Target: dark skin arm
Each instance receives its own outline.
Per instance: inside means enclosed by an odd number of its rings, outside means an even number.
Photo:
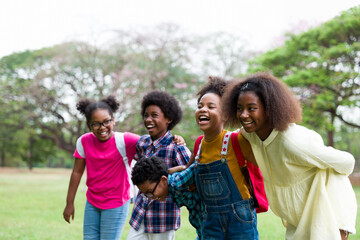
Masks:
[[[246,154],[242,153],[244,154],[244,158],[249,162],[258,167],[257,163],[252,150],[250,143],[246,140],[244,141],[239,141],[240,148],[242,149],[246,149],[250,148],[250,151],[245,153]],[[241,134],[241,133],[242,132],[238,133]]]
[[[186,146],[186,145],[185,141],[183,137],[178,135],[173,135],[173,142],[176,144],[182,145]]]
[[[194,164],[195,158],[195,156],[193,152],[190,157],[189,161],[186,166],[187,167],[189,167],[193,162]]]
[[[65,208],[63,212],[63,216],[66,222],[70,223],[70,217],[73,221],[74,219],[74,213],[75,211],[74,206],[74,202],[75,196],[85,168],[85,159],[83,159],[75,158],[75,161],[69,184],[68,192],[67,195],[66,204]]]
[[[168,173],[171,174],[175,173],[176,172],[180,172],[186,169],[188,167],[185,165],[178,165],[180,166],[176,166],[168,169]]]
[[[245,156],[244,154],[244,158],[249,162],[258,167],[256,160],[252,151],[252,150]],[[241,148],[241,143],[240,146]]]

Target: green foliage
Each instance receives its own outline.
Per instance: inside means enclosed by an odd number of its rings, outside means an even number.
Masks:
[[[0,139],[1,165],[19,159],[41,166],[57,158],[56,148],[72,154],[75,148],[75,141],[82,134],[88,131],[84,117],[80,115],[76,109],[76,103],[83,98],[98,100],[109,95],[115,95],[120,103],[120,109],[115,116],[116,122],[115,130],[133,132],[141,135],[147,133],[143,126],[140,108],[142,97],[151,90],[158,89],[169,92],[179,101],[183,110],[183,121],[172,131],[184,137],[190,149],[197,136],[201,134],[196,125],[194,118],[196,92],[207,79],[196,74],[193,66],[195,61],[200,62],[197,67],[201,73],[216,66],[217,72],[224,71],[224,75],[228,76],[242,64],[241,48],[238,44],[234,49],[236,38],[230,35],[220,34],[202,38],[195,36],[188,37],[183,35],[177,26],[169,24],[162,24],[153,29],[144,29],[140,31],[120,31],[117,37],[113,39],[112,43],[102,48],[82,42],[68,42],[38,50],[15,53],[0,59],[0,102],[2,106],[0,113],[0,124],[5,127],[0,130],[1,134],[12,133],[9,139]],[[53,165],[67,164],[62,160]],[[215,51],[210,51],[212,45]]]
[[[338,132],[336,137],[335,138],[335,146],[338,148],[343,149],[353,154],[355,158],[355,167],[354,172],[359,172],[360,162],[360,150],[359,146],[360,138],[360,129],[350,127],[343,125],[345,126],[341,126],[340,130]]]
[[[152,36],[142,37],[142,42],[136,41],[141,36],[136,35],[127,37],[128,42],[120,41],[106,49],[102,49],[80,42],[70,42],[38,50],[15,53],[0,60],[0,71],[2,103],[4,107],[0,113],[0,123],[13,130],[13,135],[21,138],[8,143],[3,138],[3,150],[8,157],[12,154],[7,146],[12,144],[24,161],[31,159],[40,162],[46,159],[50,159],[51,151],[54,155],[55,146],[71,153],[75,150],[75,139],[88,130],[84,119],[77,111],[74,104],[82,98],[88,98],[96,100],[111,94],[116,96],[121,104],[119,112],[116,117],[118,130],[134,132],[141,134],[145,133],[141,118],[139,114],[141,98],[147,92],[154,89],[159,89],[167,91],[175,96],[180,102],[184,109],[190,108],[188,101],[193,97],[198,85],[197,77],[191,73],[183,66],[187,58],[182,52],[182,46],[187,44],[187,39]],[[164,28],[163,31],[172,31],[177,30]],[[128,48],[130,42],[132,47]]]
[[[283,46],[267,52],[250,62],[250,72],[263,71],[269,71],[276,76],[281,78],[291,87],[298,96],[304,107],[304,123],[320,131],[328,133],[328,143],[331,145],[333,141],[332,137],[332,133],[335,129],[335,119],[339,119],[341,123],[360,129],[359,121],[352,121],[345,118],[341,109],[347,108],[350,111],[360,106],[360,80],[359,76],[360,50],[360,6],[344,12],[339,16],[319,26],[298,35],[289,34],[288,39]]]

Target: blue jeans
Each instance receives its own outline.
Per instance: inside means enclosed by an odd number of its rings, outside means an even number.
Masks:
[[[202,229],[203,239],[210,240],[236,240],[241,239],[250,240],[259,239],[257,228],[257,220],[256,211],[253,204],[252,198],[245,200],[244,201],[233,178],[225,158],[206,164],[201,164],[197,163],[196,168],[196,176],[195,174],[197,189],[200,197],[204,204],[205,208],[204,219]]]
[[[119,240],[129,212],[130,199],[122,206],[117,208],[109,209],[100,209],[94,206],[87,201],[86,202],[85,210],[84,215],[84,221],[83,230],[84,240]]]

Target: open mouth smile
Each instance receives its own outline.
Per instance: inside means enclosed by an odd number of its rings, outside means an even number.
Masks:
[[[244,126],[250,125],[255,122],[253,121],[241,121],[241,124]]]
[[[199,118],[199,123],[208,122],[210,121],[210,118],[206,116],[199,116],[198,120]]]

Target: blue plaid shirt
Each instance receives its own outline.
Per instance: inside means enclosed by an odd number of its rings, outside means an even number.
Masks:
[[[189,212],[189,221],[196,230],[198,235],[199,239],[201,239],[201,229],[203,217],[203,213],[204,209],[200,198],[197,192],[189,192],[187,189],[188,186],[195,183],[195,171],[194,167],[196,163],[195,162],[185,170],[181,172],[176,172],[168,176],[169,192],[169,196],[171,197],[178,207],[186,206]]]
[[[159,201],[148,199],[140,192],[136,199],[130,221],[130,225],[136,230],[138,230],[142,221],[144,220],[145,232],[150,233],[158,233],[178,229],[180,226],[180,210],[168,195],[165,201]],[[144,156],[150,157],[151,156],[157,156],[164,160],[168,168],[174,167],[180,165],[186,165],[189,160],[191,153],[185,146],[173,143],[173,137],[169,130],[165,135],[160,138],[152,141],[150,135],[143,135],[138,141],[136,146],[137,148],[137,152],[134,158],[137,160]]]

